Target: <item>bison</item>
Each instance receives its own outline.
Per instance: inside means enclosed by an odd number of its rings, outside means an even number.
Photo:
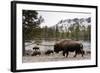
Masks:
[[[33,56],[41,55],[41,52],[39,51],[34,51],[32,55]]]
[[[33,50],[39,50],[39,47],[35,46],[34,48],[33,46]]]
[[[54,52],[59,53],[61,51],[63,51],[63,55],[64,57],[66,53],[66,58],[68,56],[69,52],[75,52],[74,58],[75,56],[76,58],[77,54],[81,54],[83,58],[83,56],[84,52],[82,43],[78,42],[80,41],[70,40],[63,40],[59,42],[54,45]]]
[[[45,55],[49,55],[54,52],[53,51],[53,50],[47,50],[45,53]]]

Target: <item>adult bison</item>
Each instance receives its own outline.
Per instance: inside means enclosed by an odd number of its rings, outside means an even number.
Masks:
[[[61,51],[63,51],[63,55],[64,57],[66,53],[66,58],[68,56],[69,52],[75,52],[74,58],[75,56],[76,58],[77,54],[81,54],[83,58],[84,52],[82,43],[78,42],[80,41],[70,40],[63,40],[59,42],[54,45],[54,52],[59,53]]]

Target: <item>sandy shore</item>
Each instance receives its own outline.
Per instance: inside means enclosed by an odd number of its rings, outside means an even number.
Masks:
[[[39,56],[38,55],[36,56],[23,56],[22,61],[23,63],[27,63],[38,62],[42,62],[55,61],[67,61],[80,60],[84,60],[91,59],[91,54],[86,54],[82,57],[81,55],[77,55],[77,57],[73,57],[74,55],[74,53],[69,53],[69,54],[67,58],[62,55],[62,53],[58,53],[60,54],[55,54],[45,55],[43,54]]]

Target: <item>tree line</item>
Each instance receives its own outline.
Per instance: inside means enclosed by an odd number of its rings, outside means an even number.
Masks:
[[[89,17],[85,19],[86,18],[80,18],[82,19],[77,18],[65,20],[62,20],[58,21],[58,23],[51,27],[48,27],[48,25],[43,27],[40,27],[41,23],[45,21],[43,17],[42,16],[38,16],[38,12],[34,10],[23,10],[23,35],[25,40],[37,40],[35,39],[44,40],[42,39],[47,40],[51,40],[49,39],[53,40],[56,39],[54,40],[61,39],[70,39],[79,40],[90,41],[91,39],[91,25],[89,25],[83,22],[91,23],[91,18]],[[84,23],[84,25],[81,25],[81,23]],[[66,26],[69,24],[71,26]],[[72,22],[74,23],[71,23]]]

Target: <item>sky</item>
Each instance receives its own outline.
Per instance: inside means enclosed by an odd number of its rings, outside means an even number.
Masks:
[[[61,12],[47,11],[36,11],[39,13],[39,17],[40,15],[44,18],[44,22],[40,24],[42,25],[39,26],[43,27],[44,26],[48,26],[48,27],[52,26],[56,24],[61,20],[68,19],[81,18],[86,18],[91,17],[91,14],[89,13],[84,13],[70,12]]]

